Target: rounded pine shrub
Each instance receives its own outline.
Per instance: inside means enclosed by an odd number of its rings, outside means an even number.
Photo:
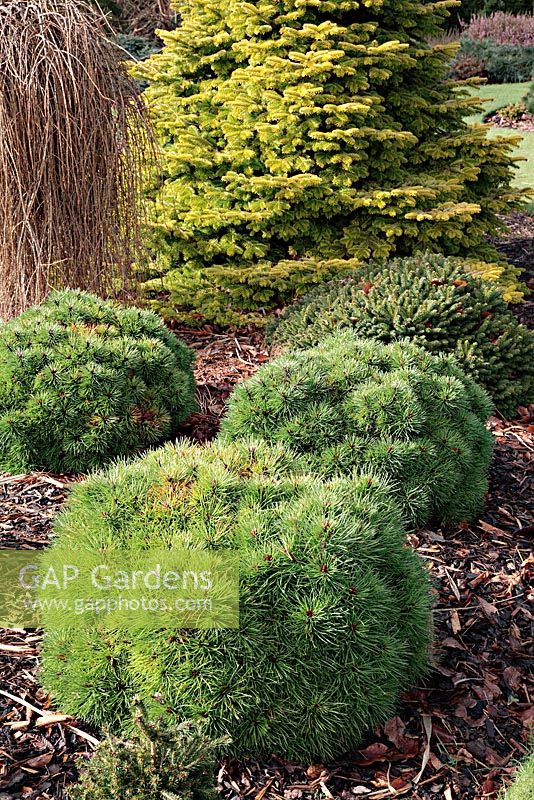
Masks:
[[[364,732],[389,716],[399,692],[427,671],[432,637],[429,582],[421,560],[406,544],[399,516],[385,483],[370,475],[324,480],[297,471],[299,462],[283,448],[249,441],[222,446],[216,443],[201,448],[185,443],[169,445],[128,464],[117,464],[73,487],[66,507],[57,520],[55,546],[74,552],[108,545],[131,552],[153,547],[229,550],[238,554],[240,567],[240,628],[220,630],[179,630],[166,615],[160,630],[76,630],[46,629],[43,654],[44,684],[62,709],[98,726],[106,722],[116,732],[128,726],[128,703],[138,693],[150,716],[166,712],[170,719],[205,719],[209,736],[231,736],[234,756],[281,754],[290,759],[330,758],[358,745]]]
[[[486,393],[448,358],[432,356],[407,340],[387,345],[375,341],[359,339],[350,331],[342,331],[329,337],[319,346],[285,355],[262,367],[257,373],[234,390],[220,433],[223,441],[251,435],[272,442],[281,442],[304,456],[311,470],[327,476],[359,470],[370,470],[389,481],[390,489],[400,504],[405,521],[410,524],[422,524],[431,520],[455,522],[471,517],[481,504],[487,485],[487,473],[492,451],[492,437],[484,424],[493,407]]]
[[[159,309],[173,318],[186,313],[227,323],[262,318],[265,310],[286,302],[305,289],[355,267],[361,261],[428,249],[495,262],[499,256],[484,236],[500,224],[498,218],[518,196],[510,187],[513,144],[505,137],[490,140],[483,126],[470,126],[465,120],[474,102],[467,92],[445,80],[456,45],[429,44],[430,39],[441,36],[448,4],[409,0],[329,0],[323,2],[202,0],[175,3],[183,21],[176,30],[162,33],[163,51],[131,69],[137,78],[148,84],[145,95],[163,155],[149,195],[153,260],[144,287]]]
[[[350,328],[361,337],[370,337],[386,342],[405,337],[432,353],[452,353],[464,371],[486,388],[502,415],[513,415],[518,405],[534,402],[534,333],[519,323],[507,306],[495,285],[471,274],[460,260],[432,254],[420,254],[413,258],[395,259],[384,265],[369,265],[343,280],[333,281],[315,289],[287,310],[272,323],[268,334],[271,342],[285,350],[299,349],[319,344],[325,336],[337,329]]]
[[[76,290],[51,292],[43,304],[29,309],[17,318],[0,327],[0,470],[15,472],[43,469],[59,472],[86,471],[120,455],[126,455],[167,439],[195,407],[192,351],[177,339],[153,313],[119,305]]]

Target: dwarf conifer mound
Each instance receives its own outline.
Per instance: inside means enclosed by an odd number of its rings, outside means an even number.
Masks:
[[[498,260],[497,251],[484,240],[517,193],[510,189],[512,144],[505,138],[489,140],[483,126],[470,126],[465,120],[476,102],[446,79],[455,45],[428,44],[440,35],[448,4],[413,0],[328,0],[243,3],[239,0],[200,0],[194,3],[175,2],[183,20],[176,30],[162,33],[164,51],[133,67],[136,78],[148,84],[145,96],[161,147],[163,161],[149,193],[154,258],[145,287],[163,313],[176,317],[189,312],[222,322],[239,322],[286,302],[307,288],[353,268],[361,261],[430,249],[452,255],[470,255],[487,262]]]
[[[129,454],[165,440],[195,407],[192,351],[177,339],[154,314],[108,302],[79,290],[52,291],[42,305],[33,307],[0,328],[0,470],[15,472],[43,469],[59,472],[82,472],[101,465],[116,456]]]
[[[215,771],[217,751],[225,741],[213,741],[203,733],[202,725],[185,722],[172,727],[164,720],[149,721],[144,718],[142,707],[138,704],[135,715],[135,729],[131,738],[127,739],[107,735],[100,743],[89,763],[80,761],[78,765],[82,771],[80,782],[68,790],[69,800],[180,800],[217,800]]]
[[[168,445],[129,464],[118,464],[74,487],[56,525],[56,546],[78,550],[113,543],[113,548],[143,549],[154,547],[230,550],[238,554],[240,567],[240,628],[216,630],[180,630],[172,626],[172,617],[165,615],[160,629],[72,631],[46,628],[43,658],[45,684],[62,710],[97,725],[108,723],[116,733],[128,725],[128,704],[137,693],[151,715],[167,714],[170,719],[205,719],[209,736],[231,736],[231,752],[238,756],[279,753],[291,759],[330,758],[358,745],[364,732],[391,714],[398,692],[427,671],[431,639],[430,594],[426,570],[411,548],[406,547],[399,515],[384,482],[370,475],[326,480],[298,473],[297,463],[284,448],[246,441],[222,446],[216,443],[200,448],[187,444]]]
[[[395,259],[387,263],[367,266],[343,280],[333,281],[312,291],[284,312],[270,327],[270,341],[286,350],[299,349],[319,344],[325,336],[337,329],[350,328],[361,337],[372,337],[384,342],[406,337],[432,353],[452,353],[464,371],[486,388],[502,415],[513,415],[518,405],[534,402],[534,334],[518,322],[507,306],[495,284],[472,275],[460,260],[432,254],[419,254],[413,258]]]
[[[487,485],[487,473],[492,451],[492,437],[483,424],[493,409],[488,394],[446,357],[435,357],[408,341],[386,345],[372,340],[360,340],[350,331],[341,331],[327,338],[317,347],[285,355],[264,366],[252,377],[235,388],[221,432],[224,441],[252,435],[270,442],[282,442],[304,456],[311,469],[323,475],[349,473],[353,470],[371,470],[387,479],[408,523],[422,524],[432,519],[453,523],[471,517],[481,504]]]

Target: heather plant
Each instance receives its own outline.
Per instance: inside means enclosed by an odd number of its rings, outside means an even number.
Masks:
[[[482,77],[487,77],[490,82],[497,83],[530,81],[534,73],[534,17],[530,14],[516,15],[499,11],[489,15],[475,15],[464,29],[460,47],[452,68],[452,78],[461,79],[472,76],[466,73],[466,64],[470,63],[473,68],[477,61],[481,66],[477,74]]]
[[[330,0],[320,3],[260,2],[253,5],[234,0],[175,2],[183,23],[175,31],[163,33],[164,51],[133,67],[133,75],[149,84],[145,96],[161,148],[162,165],[148,194],[149,239],[154,258],[146,270],[144,288],[149,298],[164,315],[235,323],[264,317],[264,311],[288,300],[309,287],[353,268],[362,260],[431,249],[449,254],[469,254],[491,262],[499,257],[484,235],[499,224],[497,215],[515,202],[510,187],[511,142],[503,139],[488,140],[485,129],[468,125],[464,119],[475,101],[464,91],[444,81],[455,45],[429,44],[429,39],[440,34],[447,4],[405,0],[368,0],[365,11],[353,0]]]
[[[116,456],[129,454],[166,440],[195,407],[192,351],[168,331],[160,319],[150,312],[124,307],[76,290],[52,291],[41,306],[34,307],[0,327],[0,469],[15,473],[44,468],[57,472],[86,471]]]
[[[395,259],[385,264],[371,264],[348,277],[316,288],[273,320],[268,330],[268,338],[276,346],[286,350],[301,349],[319,344],[325,336],[337,329],[349,328],[362,337],[371,337],[385,343],[404,337],[434,354],[451,353],[463,370],[486,388],[502,415],[513,415],[517,406],[534,401],[534,333],[518,323],[494,284],[472,274],[462,260],[431,254],[419,254],[413,258]]]
[[[493,407],[486,393],[448,358],[433,356],[407,340],[386,345],[373,340],[358,339],[352,331],[342,331],[326,338],[316,347],[284,355],[265,365],[253,376],[234,389],[221,430],[222,442],[250,435],[272,442],[281,442],[303,456],[312,470],[325,476],[368,470],[387,480],[408,524],[421,525],[431,520],[455,522],[469,518],[480,508],[487,485],[487,475],[492,449],[492,437],[484,425]]]
[[[471,40],[490,40],[496,44],[507,45],[518,45],[528,47],[534,47],[534,16],[530,14],[522,14],[516,15],[500,11],[489,15],[475,15],[464,29],[464,36]]]
[[[240,626],[233,629],[179,629],[168,614],[156,628],[119,629],[100,624],[98,628],[45,626],[43,657],[44,684],[62,709],[96,725],[109,724],[115,733],[128,727],[128,703],[138,693],[151,719],[165,711],[168,720],[205,719],[207,736],[231,736],[230,756],[282,754],[288,759],[331,758],[357,746],[365,732],[390,715],[399,692],[427,671],[431,640],[430,595],[427,573],[414,550],[405,546],[404,532],[386,483],[371,474],[322,480],[303,472],[304,464],[283,447],[248,440],[226,445],[212,443],[201,448],[181,441],[128,464],[119,463],[73,487],[64,511],[57,518],[50,559],[58,547],[76,555],[87,549],[141,552],[158,546],[234,554],[239,558]]]
[[[462,0],[461,5],[452,9],[452,13],[453,21],[459,24],[468,24],[474,16],[486,16],[496,12],[504,12],[515,15],[532,14],[532,0]]]
[[[227,740],[212,741],[204,732],[202,724],[186,722],[170,726],[161,720],[149,721],[141,704],[135,702],[135,729],[133,735],[127,739],[112,736],[108,733],[98,746],[89,763],[79,762],[82,772],[80,781],[68,791],[69,800],[215,800],[217,795],[215,785],[216,755],[219,749]]]

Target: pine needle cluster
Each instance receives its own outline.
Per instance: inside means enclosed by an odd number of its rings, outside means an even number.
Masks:
[[[69,800],[216,800],[215,783],[216,755],[220,745],[227,744],[227,740],[213,741],[206,735],[201,724],[186,722],[173,726],[161,720],[150,721],[146,718],[142,705],[136,702],[134,734],[127,740],[107,734],[88,764],[79,763],[82,770],[81,780],[68,791]]]
[[[483,126],[469,126],[464,120],[477,102],[445,79],[455,46],[427,43],[439,35],[449,4],[407,0],[323,0],[243,3],[239,0],[176,0],[182,23],[176,30],[163,33],[164,51],[134,67],[134,75],[148,85],[145,96],[161,148],[162,165],[148,194],[152,251],[157,254],[150,268],[145,289],[159,309],[174,319],[186,313],[225,323],[261,318],[262,310],[285,304],[304,289],[354,268],[361,261],[428,250],[498,262],[498,255],[484,235],[499,226],[498,214],[509,208],[517,194],[510,189],[513,142],[506,138],[489,139]]]
[[[471,517],[480,506],[487,487],[487,473],[492,451],[492,437],[484,425],[493,407],[487,393],[460,370],[450,358],[433,356],[407,340],[386,345],[376,341],[359,339],[349,330],[333,334],[316,347],[282,356],[264,366],[252,377],[236,387],[230,399],[228,413],[222,424],[221,437],[224,442],[251,435],[267,441],[283,443],[305,457],[311,470],[327,476],[359,470],[370,470],[387,480],[392,494],[400,504],[405,522],[422,525],[430,520],[456,522]]]
[[[97,725],[108,723],[115,732],[126,727],[131,696],[138,694],[151,716],[159,716],[163,706],[170,719],[206,719],[206,735],[232,737],[231,754],[238,756],[280,754],[293,759],[331,758],[355,747],[369,728],[389,717],[399,692],[427,671],[431,642],[431,598],[427,573],[416,553],[407,547],[399,515],[384,481],[369,474],[323,480],[304,473],[287,449],[248,440],[226,445],[214,443],[201,448],[182,442],[153,451],[132,463],[119,463],[75,486],[56,524],[56,546],[80,550],[108,545],[130,551],[162,546],[234,551],[240,559],[240,625],[239,629],[185,630],[172,626],[172,618],[165,614],[160,630],[46,629],[43,655],[44,683],[62,709]]]
[[[271,324],[268,334],[270,341],[288,351],[318,345],[325,336],[337,329],[349,328],[361,337],[371,337],[384,342],[406,337],[432,353],[452,353],[465,373],[470,375],[488,391],[502,415],[513,415],[518,405],[534,402],[534,333],[519,323],[508,308],[495,284],[474,276],[461,260],[433,254],[419,254],[413,258],[395,259],[385,264],[373,264],[342,280],[333,281],[312,291],[288,309]]]
[[[177,339],[154,313],[124,307],[76,290],[51,292],[42,305],[33,307],[0,328],[0,469],[17,473],[41,468],[57,472],[82,472],[101,465],[116,456],[129,454],[165,440],[195,407],[192,351]]]

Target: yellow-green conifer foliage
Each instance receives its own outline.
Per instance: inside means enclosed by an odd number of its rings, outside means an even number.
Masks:
[[[445,81],[451,46],[426,44],[446,16],[449,3],[420,0],[256,0],[177,0],[174,4],[183,21],[177,30],[163,33],[164,51],[134,68],[136,77],[149,84],[145,94],[163,153],[163,166],[154,183],[150,204],[155,258],[146,288],[162,309],[174,317],[191,310],[208,319],[232,323],[291,298],[297,292],[356,265],[363,259],[405,255],[422,249],[495,261],[496,253],[483,239],[511,198],[511,144],[503,139],[489,141],[482,126],[470,127],[463,121],[474,101]]]

